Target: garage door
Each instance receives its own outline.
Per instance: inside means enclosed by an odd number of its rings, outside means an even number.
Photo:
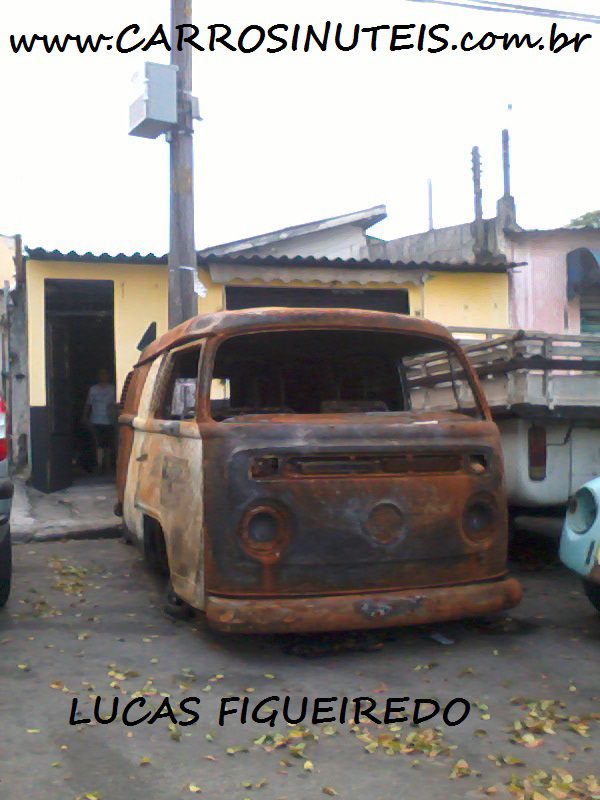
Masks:
[[[385,311],[405,314],[409,313],[408,291],[403,289],[393,290],[368,290],[312,288],[262,287],[236,287],[226,287],[226,307],[231,310],[258,307],[348,308]]]

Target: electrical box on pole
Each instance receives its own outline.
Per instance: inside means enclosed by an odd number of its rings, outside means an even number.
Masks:
[[[171,64],[162,64],[147,62],[144,66],[144,72],[135,74],[133,81],[135,92],[135,98],[130,107],[130,124],[129,131],[130,135],[146,138],[155,139],[168,132],[178,124],[177,80],[178,66]]]
[[[192,95],[192,48],[173,48],[170,64],[145,63],[143,75],[138,77],[137,94],[130,108],[130,135],[154,139],[165,133],[170,148],[170,229],[168,319],[170,329],[198,313],[198,297],[206,296],[206,289],[198,278],[194,226],[194,195],[193,122],[200,119],[198,99]],[[192,0],[171,0],[171,31],[173,41],[183,28],[192,27]]]

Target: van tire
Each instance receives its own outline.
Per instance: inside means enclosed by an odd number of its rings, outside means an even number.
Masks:
[[[12,550],[10,533],[9,531],[0,544],[0,607],[5,605],[9,596],[11,587],[12,569]]]
[[[193,611],[192,607],[179,597],[174,591],[171,580],[169,580],[166,593],[164,612],[170,617],[176,619],[188,619],[193,616]]]
[[[583,588],[586,595],[588,599],[595,609],[600,613],[600,584],[594,583],[583,579]]]
[[[165,538],[160,524],[155,519],[148,517],[144,517],[144,530],[143,551],[145,560],[147,565],[151,571],[160,575],[165,576],[169,575],[169,569]]]

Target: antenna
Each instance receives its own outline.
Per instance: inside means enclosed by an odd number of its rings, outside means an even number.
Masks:
[[[483,218],[481,179],[481,161],[479,147],[477,146],[472,148],[472,165],[473,173],[474,195],[475,222],[480,222]]]
[[[432,181],[430,177],[427,182],[428,186],[428,228],[430,232],[434,229],[433,218],[433,192]]]

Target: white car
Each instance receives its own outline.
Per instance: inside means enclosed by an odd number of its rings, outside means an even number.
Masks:
[[[562,531],[560,546],[560,559],[569,568],[582,576],[585,593],[594,607],[600,612],[600,476],[583,485],[569,501],[568,508]]]

